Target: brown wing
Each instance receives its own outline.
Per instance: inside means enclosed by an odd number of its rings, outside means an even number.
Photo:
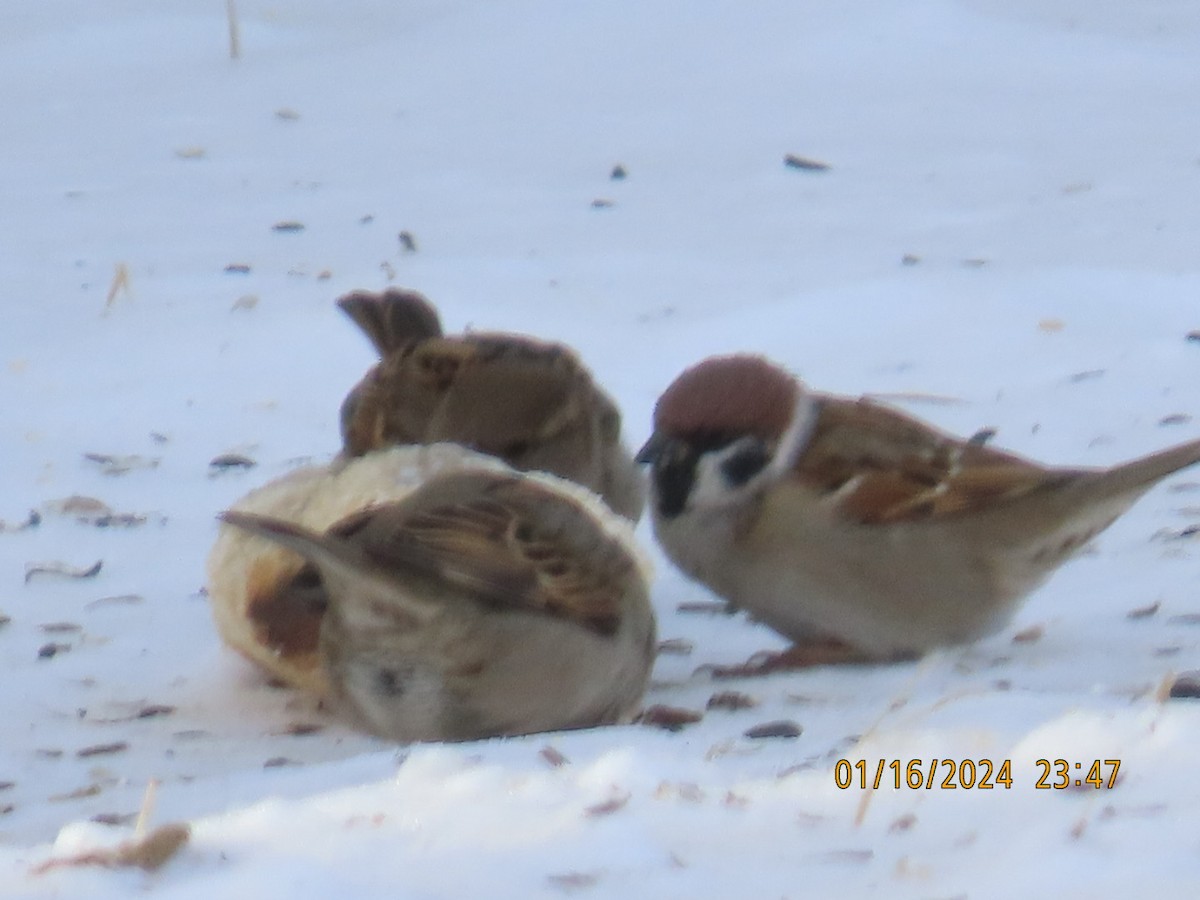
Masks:
[[[957,439],[914,418],[868,400],[826,396],[821,398],[818,420],[806,449],[797,461],[794,471],[805,485],[829,497],[842,517],[865,525],[943,517],[971,511],[998,501],[1020,497],[1047,482],[1048,469],[1007,453]]]
[[[342,407],[342,432],[347,452],[355,456],[390,444],[455,442],[501,458],[518,468],[526,468],[524,457],[529,448],[568,430],[587,427],[581,403],[589,398],[590,378],[571,351],[564,347],[514,335],[469,335],[459,338],[430,338],[410,345],[384,359],[351,392]]]
[[[457,490],[461,483],[472,487],[464,496],[430,504],[416,494],[394,507],[377,509],[354,518],[375,517],[375,522],[343,521],[334,530],[358,542],[366,555],[385,567],[407,567],[448,581],[479,602],[494,607],[539,612],[568,619],[601,634],[613,634],[618,626],[621,599],[634,562],[574,501],[532,483],[507,476],[475,472],[446,475],[417,492],[465,493]],[[388,508],[399,516],[385,525],[377,519]]]
[[[572,429],[586,429],[585,408],[590,398],[586,376],[572,358],[555,354],[529,355],[519,344],[510,344],[506,353],[492,355],[487,347],[476,347],[477,355],[459,370],[453,386],[446,394],[430,423],[430,439],[463,442],[521,468],[530,445],[545,443]]]

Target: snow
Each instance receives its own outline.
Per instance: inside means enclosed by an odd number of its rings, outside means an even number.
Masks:
[[[654,596],[662,634],[690,652],[660,655],[647,702],[702,711],[704,719],[673,734],[643,725],[459,745],[396,748],[346,729],[303,697],[273,688],[218,642],[201,587],[216,514],[254,486],[337,450],[337,403],[372,361],[371,349],[331,304],[343,292],[393,283],[418,288],[439,304],[448,326],[524,331],[572,343],[624,408],[629,442],[644,440],[654,399],[681,368],[715,351],[759,350],[824,390],[892,396],[906,408],[962,435],[992,426],[997,444],[1053,463],[1106,464],[1198,435],[1200,391],[1200,275],[1200,127],[1195,116],[1200,11],[1184,0],[930,0],[924,3],[664,2],[237,2],[243,57],[230,61],[224,3],[115,0],[86,4],[10,1],[0,39],[5,215],[0,218],[0,409],[7,410],[0,479],[0,660],[0,895],[191,896],[600,896],[1193,897],[1200,874],[1200,787],[1194,760],[1200,720],[1194,701],[1163,699],[1162,686],[1199,663],[1197,542],[1182,532],[1200,519],[1200,472],[1182,473],[1152,493],[1032,598],[1001,636],[913,663],[716,681],[704,666],[737,663],[784,642],[743,618],[678,611],[708,596],[658,556]],[[838,760],[1012,759],[1012,789],[837,789],[833,771]],[[128,841],[148,782],[159,781],[150,824],[190,822],[192,840],[160,870],[38,866]],[[1035,790],[1038,759],[1122,760],[1114,789]],[[82,524],[48,506],[75,494],[144,523]],[[29,562],[85,567],[104,561],[91,579],[25,573]],[[783,719],[803,726],[797,739],[744,737],[751,727]],[[754,697],[754,708],[704,711],[710,696],[731,689]],[[256,460],[254,469],[210,472],[209,460],[232,451]],[[125,474],[109,475],[85,453],[139,457]],[[828,163],[823,173],[785,167],[787,153]],[[42,510],[42,524],[16,531],[30,509]]]

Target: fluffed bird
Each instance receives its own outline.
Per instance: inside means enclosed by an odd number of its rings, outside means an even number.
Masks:
[[[277,681],[319,697],[329,693],[318,655],[319,630],[329,601],[317,569],[295,553],[234,528],[221,528],[207,559],[209,605],[221,640]],[[461,471],[512,472],[502,461],[452,444],[393,447],[332,465],[311,465],[295,469],[247,493],[234,503],[233,510],[284,520],[321,533],[339,521],[371,506],[400,501],[425,482],[446,473]]]
[[[630,720],[640,704],[656,650],[654,614],[648,598],[648,578],[627,522],[579,487],[549,476],[480,470],[453,472],[434,477],[397,502],[369,506],[321,532],[280,519],[232,510],[221,515],[226,524],[278,544],[310,562],[320,574],[328,604],[320,625],[319,657],[334,702],[362,729],[395,741],[463,740],[610,724]]]

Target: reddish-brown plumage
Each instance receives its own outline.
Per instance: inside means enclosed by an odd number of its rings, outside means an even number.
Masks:
[[[324,612],[324,590],[314,569],[307,564],[296,572],[283,578],[278,565],[260,560],[252,564],[246,579],[248,599],[245,614],[253,626],[255,638],[261,645],[290,662],[315,666],[320,627]]]
[[[708,432],[726,432],[738,434],[753,434],[767,440],[777,440],[787,428],[801,388],[797,380],[788,373],[761,356],[739,354],[709,358],[686,370],[668,387],[655,406],[654,420],[656,431],[671,435],[684,435]]]

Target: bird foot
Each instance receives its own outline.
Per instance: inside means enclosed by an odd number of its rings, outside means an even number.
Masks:
[[[765,676],[776,672],[800,670],[829,665],[855,665],[882,661],[847,643],[832,639],[816,639],[795,644],[780,652],[763,651],[754,655],[746,662],[739,665],[706,667],[713,677],[721,679]]]

